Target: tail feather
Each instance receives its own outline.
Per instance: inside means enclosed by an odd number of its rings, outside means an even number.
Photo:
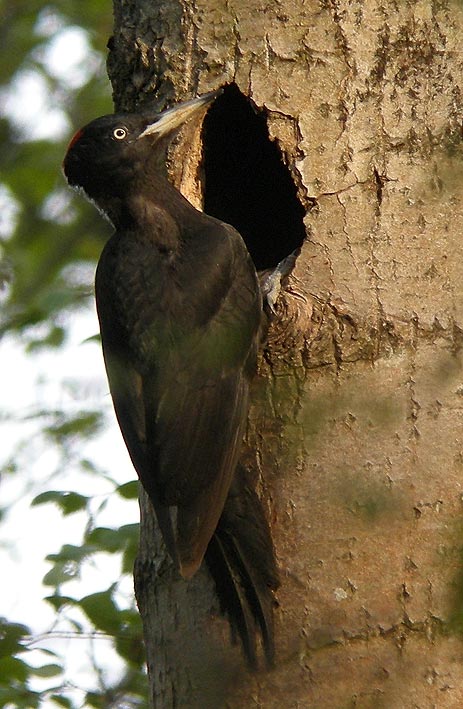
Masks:
[[[252,486],[247,484],[245,470],[239,467],[217,528],[206,552],[205,559],[216,586],[222,612],[228,616],[232,631],[232,637],[239,637],[249,666],[253,669],[258,667],[256,637],[260,634],[267,666],[273,666],[275,653],[273,613],[276,603],[273,592],[279,586],[278,573],[270,530],[260,501]]]
[[[253,569],[249,567],[249,563],[246,557],[246,553],[237,545],[235,550],[236,556],[236,566],[241,570],[241,579],[245,579],[245,590],[247,599],[249,606],[252,610],[255,621],[259,627],[266,659],[268,666],[273,666],[275,653],[274,632],[273,611],[276,602],[271,589],[267,583],[263,586],[259,584],[253,573]]]
[[[245,590],[238,575],[231,562],[225,547],[217,534],[211,540],[206,553],[206,562],[216,585],[216,589],[220,604],[221,612],[229,618],[233,643],[240,639],[247,662],[252,669],[258,669],[255,632],[255,621],[247,600]]]

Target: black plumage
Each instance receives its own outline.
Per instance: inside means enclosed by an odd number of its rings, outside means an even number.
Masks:
[[[111,221],[116,229],[104,248],[96,273],[96,298],[105,363],[117,418],[135,469],[153,505],[169,553],[184,578],[191,578],[205,557],[216,584],[223,612],[227,613],[251,664],[256,663],[255,632],[259,628],[268,662],[273,659],[272,594],[278,583],[270,532],[257,495],[237,468],[248,408],[249,382],[255,370],[257,352],[262,334],[262,298],[255,269],[241,236],[231,227],[195,209],[165,178],[165,152],[168,142],[183,121],[200,112],[215,98],[212,93],[158,114],[117,114],[97,119],[79,131],[70,143],[63,165],[68,184],[81,189]]]

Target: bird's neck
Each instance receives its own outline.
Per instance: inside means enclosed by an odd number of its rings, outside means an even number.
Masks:
[[[93,199],[99,209],[114,226],[116,230],[133,229],[150,231],[152,227],[165,225],[168,230],[167,223],[173,220],[180,228],[184,222],[192,223],[196,218],[201,219],[201,213],[168,181],[167,177],[159,175],[150,175],[148,179],[140,179],[132,182],[119,192],[108,195],[104,193],[96,195]]]

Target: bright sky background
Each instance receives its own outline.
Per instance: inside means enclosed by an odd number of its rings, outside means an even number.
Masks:
[[[16,459],[27,463],[29,467],[1,480],[2,505],[8,507],[8,514],[2,525],[0,548],[0,564],[3,578],[9,581],[0,585],[0,613],[10,620],[27,624],[38,636],[50,630],[56,620],[55,611],[42,599],[53,590],[42,585],[42,578],[51,566],[43,560],[48,553],[58,553],[63,543],[80,545],[88,517],[83,512],[64,517],[53,503],[30,508],[30,501],[39,493],[48,490],[71,490],[96,497],[95,508],[107,500],[107,506],[98,516],[98,525],[114,526],[138,522],[138,507],[135,501],[125,501],[111,493],[113,485],[98,476],[83,473],[74,467],[63,471],[59,467],[59,459],[52,445],[45,449],[38,438],[42,420],[27,420],[28,413],[44,407],[52,409],[55,405],[71,411],[84,407],[106,409],[112,425],[78,452],[109,472],[119,484],[134,479],[134,472],[113,415],[99,344],[83,341],[96,333],[96,316],[94,312],[78,315],[72,325],[70,343],[55,353],[49,352],[33,357],[26,357],[17,343],[5,341],[1,346],[0,386],[3,411],[9,410],[19,419],[2,422],[3,453],[14,452],[19,442],[26,442],[24,453],[16,450]],[[62,588],[63,593],[77,598],[106,588],[119,577],[119,562],[112,557],[99,555],[97,567],[86,563],[82,579],[66,583]],[[89,689],[93,680],[89,672],[88,654],[92,649],[84,640],[74,639],[42,642],[37,644],[66,655],[70,678],[75,683]],[[121,665],[104,640],[97,640],[94,650],[102,665],[116,673],[120,672]],[[130,580],[123,585],[128,598],[133,592]],[[73,612],[74,617],[89,625],[78,612]],[[62,622],[56,629],[70,630]],[[78,382],[78,394],[73,385]],[[44,660],[37,657],[37,664]]]
[[[42,585],[42,578],[51,566],[43,560],[47,554],[58,552],[64,543],[80,545],[87,520],[83,512],[64,517],[53,503],[30,508],[31,499],[45,490],[71,490],[96,497],[95,508],[107,501],[107,505],[98,517],[98,525],[116,526],[138,522],[138,504],[109,494],[114,486],[103,478],[84,473],[74,465],[62,470],[55,446],[45,446],[39,434],[44,420],[33,416],[40,409],[63,408],[70,412],[84,408],[104,410],[111,425],[100,435],[79,449],[79,454],[105,470],[120,484],[134,479],[135,474],[114,418],[99,343],[85,341],[99,330],[94,306],[72,317],[69,342],[56,352],[50,350],[26,357],[20,344],[12,338],[4,338],[0,344],[1,367],[0,372],[2,443],[2,463],[10,457],[19,463],[15,475],[4,475],[0,482],[1,505],[8,508],[7,517],[1,522],[0,563],[2,579],[0,586],[0,614],[12,621],[28,624],[37,635],[48,632],[56,620],[55,613],[43,598],[53,590]],[[102,71],[101,60],[90,48],[85,31],[78,27],[65,27],[62,19],[45,8],[39,16],[35,30],[45,43],[35,59],[63,85],[63,107],[66,93],[82,86],[94,72]],[[62,138],[72,130],[65,112],[49,94],[45,80],[37,71],[28,70],[16,75],[9,89],[0,89],[0,114],[14,120],[23,139]],[[93,650],[88,641],[77,639],[57,639],[36,643],[40,647],[48,647],[66,656],[70,683],[90,689],[94,678],[89,671],[89,654],[94,652],[108,672],[119,673],[121,666],[105,641],[95,641]],[[119,576],[119,562],[108,556],[98,558],[98,567],[86,563],[83,579],[65,584],[62,588],[63,593],[78,598],[90,593],[106,589]],[[0,184],[0,234],[6,238],[14,225],[17,206]],[[60,190],[50,201],[46,209],[59,209],[64,216],[69,203],[68,192]],[[130,578],[123,589],[128,598],[134,597]],[[54,686],[62,681],[57,677],[41,686]],[[34,105],[33,115],[24,111],[24,105]],[[43,663],[45,657],[37,655],[36,665]],[[69,629],[60,625],[53,630]]]

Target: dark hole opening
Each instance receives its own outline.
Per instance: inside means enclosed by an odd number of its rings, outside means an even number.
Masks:
[[[203,130],[205,183],[204,212],[234,226],[242,236],[258,270],[275,267],[278,263],[301,245],[305,237],[303,221],[305,211],[297,196],[296,187],[287,168],[284,164],[278,145],[270,140],[266,121],[263,113],[257,112],[235,84],[229,84],[216,100],[206,116]]]

